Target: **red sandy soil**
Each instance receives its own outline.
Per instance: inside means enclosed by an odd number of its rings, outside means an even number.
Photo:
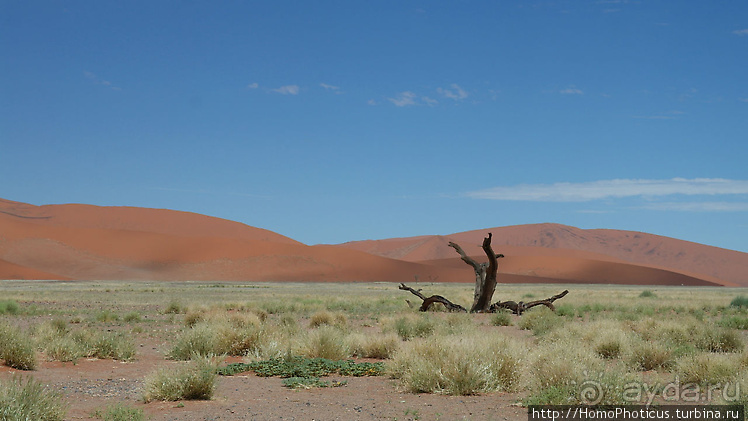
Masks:
[[[186,212],[128,207],[103,207],[77,204],[36,206],[0,199],[0,279],[160,280],[247,281],[408,281],[473,282],[472,272],[446,243],[456,241],[470,254],[485,260],[480,245],[487,232],[493,232],[493,249],[508,256],[499,262],[502,282],[521,282],[606,283],[652,285],[707,285],[748,286],[745,270],[748,266],[748,254],[649,234],[610,230],[585,230],[554,224],[545,224],[503,227],[443,236],[430,236],[348,243],[335,246],[326,245],[308,246],[273,232],[222,219]]]
[[[139,345],[137,359],[132,362],[88,359],[80,360],[76,363],[42,362],[36,371],[23,372],[0,365],[0,379],[6,379],[15,375],[30,376],[50,389],[61,393],[68,404],[66,420],[81,420],[96,419],[91,415],[96,411],[120,403],[129,407],[142,409],[151,421],[241,420],[453,420],[527,420],[527,409],[515,405],[521,397],[515,394],[495,393],[473,396],[448,396],[410,393],[400,390],[397,381],[384,377],[353,377],[331,376],[324,380],[347,381],[346,385],[338,387],[296,390],[283,387],[280,378],[264,378],[248,373],[218,378],[215,396],[209,401],[143,402],[142,395],[145,377],[161,366],[184,363],[166,360],[162,350],[167,346],[152,339]]]

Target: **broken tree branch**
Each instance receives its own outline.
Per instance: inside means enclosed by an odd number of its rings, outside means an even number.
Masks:
[[[427,297],[420,293],[420,290],[416,290],[401,283],[399,289],[408,291],[422,299],[423,303],[419,309],[419,311],[427,311],[432,304],[436,303],[440,303],[444,305],[448,311],[453,312],[468,312],[465,308],[459,305],[453,303],[442,296],[438,295],[434,295]]]

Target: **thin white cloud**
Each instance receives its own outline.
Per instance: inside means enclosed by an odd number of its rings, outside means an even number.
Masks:
[[[400,93],[394,98],[386,98],[396,106],[399,107],[412,106],[416,104],[415,100],[417,96],[414,92],[409,91],[405,91]]]
[[[337,86],[329,85],[325,83],[320,83],[319,86],[331,91],[339,91],[341,87]]]
[[[673,110],[659,115],[640,115],[632,116],[632,118],[639,119],[664,120],[671,120],[676,119],[680,116],[685,114],[685,112],[677,110]]]
[[[426,105],[431,106],[435,106],[437,105],[439,101],[435,99],[425,96],[424,95],[421,99]]]
[[[642,207],[642,209],[664,211],[702,212],[744,212],[748,211],[748,203],[744,202],[662,202],[658,203],[651,203]]]
[[[377,101],[373,99],[369,99],[367,102],[367,104],[373,106],[378,105],[378,102]]]
[[[84,76],[93,83],[98,85],[102,85],[108,87],[113,90],[121,90],[121,88],[113,85],[110,81],[101,79],[95,74],[92,72],[88,71],[84,71]]]
[[[732,31],[733,34],[741,36],[748,36],[748,29],[741,29],[743,30],[738,30]]]
[[[451,89],[437,88],[437,92],[447,98],[455,100],[462,100],[468,97],[468,93],[464,90],[457,84],[452,83],[450,86]]]
[[[259,88],[259,84],[255,82],[247,85],[247,89],[255,89]]]
[[[583,91],[573,86],[560,90],[559,93],[567,95],[583,95],[584,93]]]
[[[275,92],[285,95],[297,95],[299,92],[299,86],[297,85],[286,85],[272,90]]]
[[[580,202],[612,198],[633,197],[637,196],[650,197],[674,195],[725,195],[748,194],[748,180],[739,180],[699,178],[695,179],[674,178],[662,180],[632,179],[623,179],[605,180],[577,183],[530,184],[492,188],[465,193],[467,197],[482,199],[517,201],[559,202]]]

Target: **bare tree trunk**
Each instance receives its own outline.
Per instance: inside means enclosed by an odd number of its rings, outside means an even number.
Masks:
[[[467,255],[459,245],[453,242],[449,242],[449,246],[454,248],[460,255],[463,261],[473,267],[476,279],[475,278],[474,300],[470,312],[487,312],[497,284],[498,258],[504,257],[503,254],[495,254],[491,246],[492,233],[488,233],[488,235],[483,242],[482,247],[489,260],[489,263],[478,263]]]
[[[495,254],[491,246],[492,234],[488,233],[483,242],[482,247],[488,259],[488,263],[479,263],[467,255],[459,245],[453,242],[447,243],[450,247],[454,248],[464,261],[474,269],[475,279],[474,300],[470,312],[488,312],[493,313],[504,309],[508,309],[519,316],[526,310],[538,305],[543,305],[555,311],[554,302],[568,294],[568,290],[549,298],[526,303],[522,302],[507,301],[490,304],[497,285],[498,259],[503,258],[504,254]],[[433,303],[442,303],[449,311],[462,312],[468,311],[463,307],[455,304],[437,294],[426,298],[419,290],[415,290],[401,283],[399,289],[408,291],[420,298],[423,302],[419,310],[426,311]]]

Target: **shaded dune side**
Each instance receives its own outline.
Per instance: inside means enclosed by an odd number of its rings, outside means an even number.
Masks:
[[[437,277],[452,270],[415,263],[395,260],[330,246],[310,246],[231,238],[179,236],[148,232],[48,226],[1,214],[2,239],[0,246],[0,258],[16,267],[23,267],[54,275],[59,279],[197,280],[288,281],[384,281],[400,282],[413,280],[414,276]],[[20,272],[16,271],[0,273],[2,279],[35,278],[38,272]]]
[[[612,262],[622,262],[680,273],[692,277],[701,278],[709,282],[732,286],[748,286],[747,268],[748,264],[748,254],[656,235],[636,232],[612,230],[584,230],[557,224],[535,224],[483,229],[453,234],[446,236],[425,236],[352,242],[341,244],[342,247],[415,262],[454,258],[456,253],[447,245],[450,240],[461,245],[469,255],[482,256],[480,245],[487,232],[493,232],[493,250],[507,254],[519,252],[523,255],[551,256],[556,250],[563,254],[572,252],[572,256]]]
[[[516,256],[512,255],[499,260],[499,273],[498,278],[500,283],[529,283],[533,282],[554,283],[603,284],[638,285],[700,286],[724,286],[717,281],[711,281],[698,277],[670,271],[625,263],[595,260],[570,256]],[[425,262],[436,266],[455,269],[463,266],[467,270],[471,269],[460,258],[453,258]],[[475,256],[476,260],[480,261],[480,256]]]

